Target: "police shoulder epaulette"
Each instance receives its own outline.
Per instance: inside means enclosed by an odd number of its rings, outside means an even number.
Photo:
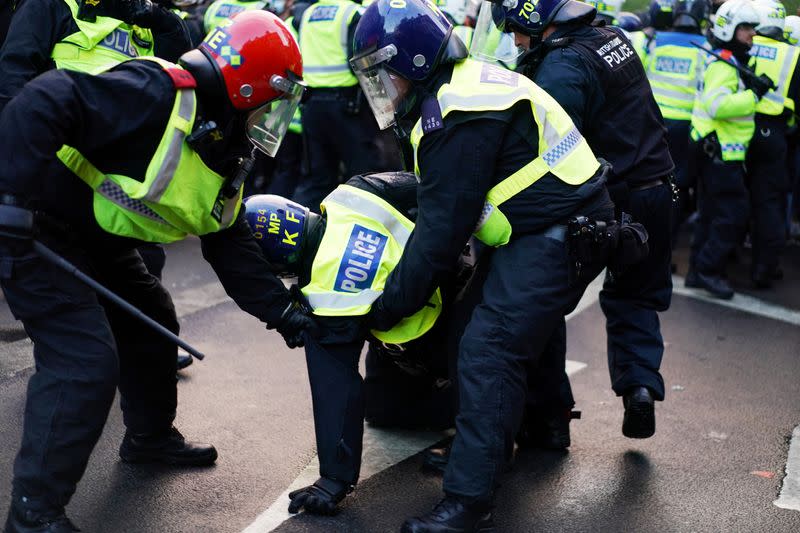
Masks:
[[[197,82],[191,73],[183,69],[177,68],[166,68],[165,71],[171,79],[175,88],[178,89],[193,89],[197,87]]]
[[[573,38],[569,36],[565,36],[545,41],[546,46],[549,48],[562,48],[568,46],[573,40]]]
[[[438,101],[435,96],[428,96],[423,101],[421,105],[421,120],[422,128],[424,133],[430,133],[444,128],[442,112]]]

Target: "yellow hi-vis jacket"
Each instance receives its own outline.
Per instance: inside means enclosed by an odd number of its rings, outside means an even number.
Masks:
[[[659,32],[654,39],[646,68],[646,72],[656,101],[665,119],[690,121],[695,98],[701,84],[707,53],[691,44],[703,40],[699,35],[675,32]]]
[[[51,56],[58,68],[93,74],[97,74],[127,60],[143,56],[152,56],[154,52],[154,42],[151,30],[128,25],[119,20],[107,17],[97,17],[96,22],[88,22],[78,19],[77,15],[79,7],[75,0],[53,0],[63,1],[68,5],[79,31],[67,36],[54,46]]]
[[[207,167],[200,157],[185,141],[193,128],[197,106],[194,89],[176,89],[174,104],[163,135],[141,181],[122,175],[104,174],[76,149],[65,145],[57,154],[60,160],[94,190],[93,207],[95,217],[100,227],[111,234],[152,242],[166,243],[181,240],[189,234],[200,235],[215,232],[230,226],[235,219],[241,206],[242,188],[231,198],[224,197],[221,191],[226,182],[225,178]],[[177,66],[157,58],[141,58],[156,62],[166,69],[181,69]]]
[[[369,192],[347,185],[341,185],[323,200],[321,207],[326,216],[326,228],[312,266],[310,282],[301,289],[316,316],[360,316],[368,313],[372,304],[382,293],[388,276],[399,262],[414,226],[412,222],[383,199]],[[437,289],[424,307],[412,316],[405,318],[389,331],[371,331],[375,337],[386,343],[401,344],[416,339],[431,329],[442,310],[441,292]]]
[[[303,79],[309,87],[348,87],[357,85],[357,79],[351,70],[348,61],[348,28],[359,7],[356,3],[349,0],[321,0],[305,10],[302,17],[299,32],[299,41],[303,64]]]
[[[753,45],[749,53],[754,59],[755,74],[759,75],[766,74],[775,84],[777,89],[768,91],[756,106],[756,113],[775,116],[780,115],[784,112],[784,108],[794,111],[796,102],[787,96],[800,54],[800,48],[762,36],[756,35],[753,39]]]
[[[519,170],[496,185],[488,192],[483,211],[474,235],[485,244],[497,247],[508,243],[512,233],[512,226],[499,208],[502,204],[524,190],[535,185],[538,180],[549,173],[568,184],[577,186],[583,184],[596,174],[600,166],[592,151],[567,114],[552,97],[526,77],[489,63],[468,59],[455,65],[450,81],[441,86],[436,95],[443,120],[452,111],[478,112],[507,110],[518,102],[527,101],[538,130],[538,154],[532,154],[532,161]],[[419,175],[418,148],[425,133],[421,119],[412,130],[411,141],[414,150],[415,172]]]

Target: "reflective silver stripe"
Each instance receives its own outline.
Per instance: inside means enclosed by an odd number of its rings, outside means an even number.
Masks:
[[[525,87],[520,87],[509,93],[502,95],[487,95],[465,96],[457,95],[450,93],[442,94],[439,98],[440,106],[443,114],[447,114],[447,108],[454,107],[467,110],[472,110],[478,107],[485,107],[497,110],[500,109],[506,109],[521,99],[529,99],[529,90]]]
[[[223,208],[223,212],[221,217],[220,224],[221,228],[227,228],[232,222],[236,211],[236,207],[239,199],[238,194],[232,198],[225,199]]]
[[[359,7],[358,4],[350,3],[346,9],[342,17],[340,33],[340,42],[343,49],[345,53],[345,57],[349,56],[349,48],[347,40],[348,36],[348,32],[349,20],[352,13]]]
[[[342,72],[350,70],[349,64],[342,64],[338,65],[312,66],[303,65],[303,71],[307,73],[327,73]]]
[[[648,79],[652,82],[654,81],[660,83],[676,86],[682,87],[693,88],[696,84],[696,80],[694,79],[676,78],[656,73],[648,72],[647,75]]]
[[[693,116],[701,119],[705,119],[715,121],[717,120],[727,122],[750,122],[754,120],[754,114],[747,115],[722,119],[717,119],[706,112],[700,108],[695,107],[693,111]]]
[[[716,117],[718,109],[723,102],[723,100],[729,95],[720,94],[713,100],[709,106],[709,114],[714,117]]]
[[[353,210],[382,224],[390,233],[395,240],[404,248],[412,232],[404,226],[396,216],[379,204],[355,193],[351,192],[344,188],[339,187],[324,199],[323,202],[333,202]]]
[[[167,151],[155,178],[144,198],[149,201],[159,202],[173,179],[181,159],[181,154],[186,133],[178,128],[174,128]],[[178,90],[175,97],[179,99],[178,106],[178,116],[187,122],[191,121],[195,108],[195,95],[193,90],[189,89]]]
[[[782,106],[785,104],[785,98],[775,91],[770,90],[769,92],[765,94],[763,98],[778,104]],[[777,88],[780,89],[780,87]]]
[[[306,298],[313,309],[344,309],[356,306],[366,306],[371,305],[383,292],[371,289],[366,289],[357,293],[343,293],[331,292],[306,294]]]
[[[551,168],[555,167],[569,155],[578,145],[583,140],[582,136],[574,126],[567,134],[562,137],[558,143],[541,156],[544,161]]]
[[[655,94],[691,103],[694,101],[694,94],[684,93],[679,91],[653,86],[652,89],[653,94]]]
[[[125,210],[130,211],[165,225],[169,225],[166,221],[151,209],[139,200],[130,198],[122,189],[119,185],[110,180],[106,179],[96,190],[101,195],[113,203]]]

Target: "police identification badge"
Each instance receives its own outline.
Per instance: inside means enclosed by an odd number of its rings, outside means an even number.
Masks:
[[[442,114],[437,98],[430,96],[423,101],[421,107],[421,124],[424,133],[428,133],[442,129],[444,127]]]

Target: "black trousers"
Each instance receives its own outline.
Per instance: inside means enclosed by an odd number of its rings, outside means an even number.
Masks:
[[[788,194],[791,189],[787,166],[788,148],[786,133],[786,122],[785,118],[756,115],[756,130],[748,149],[746,162],[747,172],[746,182],[750,193],[750,205],[752,218],[751,233],[753,260],[752,270],[770,271],[776,268],[785,245],[786,235],[786,213]]]
[[[689,146],[690,120],[665,120],[665,125],[667,129],[667,139],[671,156],[675,165],[674,176],[674,183],[679,192],[678,201],[673,203],[672,230],[674,236],[682,224],[694,212],[693,190],[696,186],[696,177],[691,171]]]
[[[729,257],[743,237],[748,225],[750,204],[745,183],[744,167],[741,161],[724,161],[701,154],[698,202],[699,217],[695,229],[691,250],[690,267],[704,274],[720,276],[724,274]]]
[[[625,210],[635,221],[643,224],[648,231],[649,254],[644,260],[616,276],[607,275],[599,300],[606,319],[608,365],[613,391],[622,396],[630,387],[643,386],[650,388],[656,400],[663,400],[665,393],[663,379],[659,372],[664,350],[658,313],[668,310],[671,301],[672,289],[671,266],[673,201],[671,188],[665,184],[639,191],[631,191],[628,204]]]
[[[141,434],[168,428],[174,419],[177,400],[175,346],[98,296],[95,292],[68,274],[29,252],[11,251],[0,243],[0,283],[11,311],[23,324],[34,345],[35,372],[28,384],[22,443],[15,462],[13,488],[16,501],[25,496],[30,507],[50,510],[63,508],[69,501],[85,469],[92,451],[101,434],[117,387],[120,391],[124,422],[129,431]],[[56,249],[80,268],[172,331],[178,332],[175,310],[169,295],[157,279],[146,270],[136,250],[93,255],[75,247],[61,244]]]
[[[459,409],[456,419],[456,434],[442,487],[446,493],[474,503],[487,503],[491,500],[500,475],[510,457],[528,393],[528,365],[536,365],[545,347],[567,314],[575,307],[587,285],[602,270],[602,265],[585,265],[580,278],[572,279],[566,243],[561,239],[543,234],[522,235],[492,253],[485,282],[476,286],[481,291],[480,303],[475,307],[460,343],[457,365]]]
[[[298,184],[294,194],[293,200],[319,213],[319,204],[339,183],[340,176],[348,177],[370,171],[379,171],[384,169],[379,157],[380,151],[376,143],[379,130],[368,105],[364,102],[357,114],[350,114],[347,110],[348,97],[344,95],[323,94],[314,96],[304,105],[302,115],[303,134],[305,138],[308,161],[308,174]]]

